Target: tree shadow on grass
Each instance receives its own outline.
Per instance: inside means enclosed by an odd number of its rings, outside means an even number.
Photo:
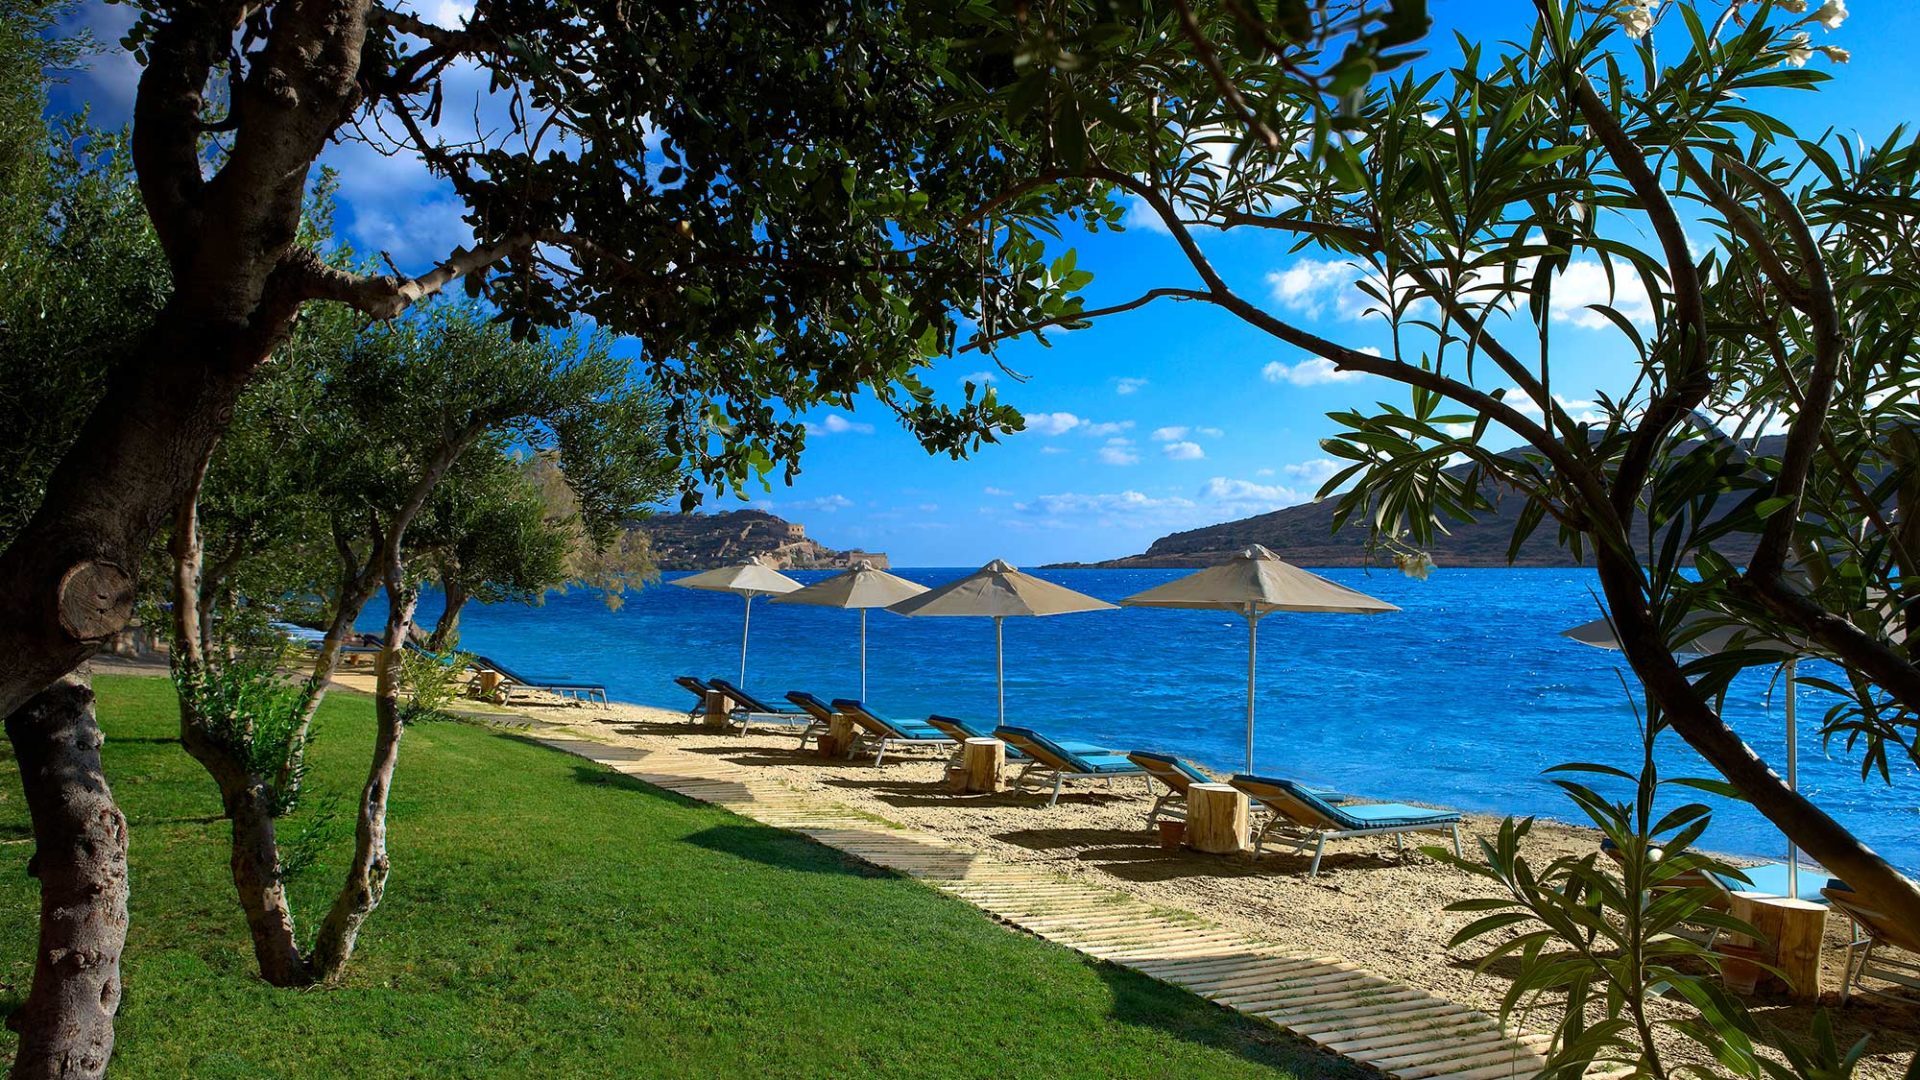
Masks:
[[[893,872],[874,866],[846,853],[798,835],[764,826],[743,824],[714,826],[687,837],[686,842],[708,850],[748,860],[779,869],[811,873],[872,878],[888,878],[896,876]]]
[[[682,807],[710,807],[707,803],[588,762],[580,762],[570,767],[574,781],[585,785],[627,791],[654,798]]]
[[[1100,962],[1094,967],[1114,997],[1109,1018],[1120,1023],[1149,1028],[1190,1043],[1232,1053],[1245,1060],[1274,1069],[1280,1074],[1309,1078],[1331,1077],[1352,1080],[1379,1077],[1380,1073],[1335,1055],[1273,1026],[1127,968]]]

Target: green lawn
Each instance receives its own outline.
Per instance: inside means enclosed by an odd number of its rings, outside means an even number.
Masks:
[[[797,837],[661,791],[560,753],[467,725],[437,722],[408,731],[390,813],[394,868],[384,902],[364,932],[347,986],[323,992],[275,991],[254,978],[245,932],[227,880],[226,831],[211,782],[177,745],[171,688],[164,680],[103,676],[97,682],[110,778],[132,825],[133,901],[115,1067],[118,1077],[671,1076],[1340,1076],[1351,1068],[1192,996],[1006,930],[962,904]],[[0,745],[0,1014],[18,1007],[30,977],[38,893],[25,874],[27,822],[11,755]],[[322,713],[310,782],[349,808],[365,766],[372,721],[368,702],[335,694]],[[345,836],[293,884],[299,912],[310,927],[344,859]],[[0,1062],[10,1055],[11,1034],[0,1033]]]

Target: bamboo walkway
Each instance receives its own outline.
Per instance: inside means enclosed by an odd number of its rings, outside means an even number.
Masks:
[[[1091,957],[1130,968],[1291,1032],[1340,1055],[1404,1080],[1497,1080],[1537,1075],[1547,1036],[1504,1029],[1496,1019],[1436,995],[1377,976],[1337,957],[1275,947],[1186,912],[1157,908],[1122,891],[956,849],[935,835],[882,822],[873,816],[775,782],[755,781],[747,768],[705,755],[615,746],[547,733],[535,737],[549,746],[590,759],[644,782],[810,838],[883,868],[916,878],[1011,925]]]

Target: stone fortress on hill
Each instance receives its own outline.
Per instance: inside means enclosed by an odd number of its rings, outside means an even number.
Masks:
[[[657,563],[662,570],[701,570],[734,563],[756,554],[778,569],[842,569],[862,560],[879,569],[890,565],[886,553],[832,549],[806,536],[805,527],[761,510],[742,509],[712,513],[657,515],[638,524],[647,534]]]

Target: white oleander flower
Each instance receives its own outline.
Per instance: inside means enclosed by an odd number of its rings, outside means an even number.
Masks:
[[[1807,9],[1807,0],[1778,0],[1778,6],[1786,12],[1794,14],[1803,14]]]
[[[1813,51],[1807,32],[1800,32],[1784,47],[1781,66],[1803,67],[1811,58]]]
[[[1655,19],[1655,12],[1660,0],[1623,0],[1613,13],[1615,19],[1629,36],[1637,38],[1646,36],[1652,30]]]
[[[1829,60],[1838,63],[1846,63],[1850,61],[1850,53],[1846,48],[1828,45],[1819,47],[1819,51],[1823,53]]]
[[[1437,566],[1426,552],[1414,552],[1395,555],[1395,566],[1405,575],[1416,580],[1427,580]]]
[[[1826,0],[1811,16],[1811,21],[1818,22],[1830,30],[1838,29],[1848,16],[1845,0]]]

